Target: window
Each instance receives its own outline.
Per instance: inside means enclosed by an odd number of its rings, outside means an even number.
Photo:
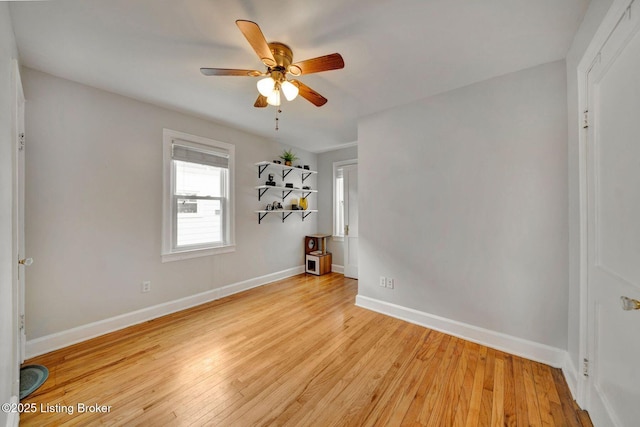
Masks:
[[[342,168],[336,169],[335,180],[335,197],[334,201],[335,209],[334,219],[335,217],[334,226],[334,237],[344,237],[344,187],[343,172]]]
[[[335,162],[333,166],[333,192],[334,196],[333,205],[334,218],[333,237],[334,240],[343,240],[344,236],[345,220],[344,213],[344,181],[343,168],[346,166],[356,164],[356,160],[349,160],[345,161]]]
[[[234,251],[233,179],[234,145],[166,129],[163,136],[164,180],[163,239],[162,262]]]

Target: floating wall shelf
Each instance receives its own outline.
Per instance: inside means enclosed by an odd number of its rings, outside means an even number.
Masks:
[[[298,189],[286,187],[270,186],[266,185],[263,185],[255,187],[258,191],[258,200],[261,200],[261,197],[270,189],[278,191],[282,191],[282,201],[292,192],[297,193],[301,193],[303,197],[307,197],[313,193],[317,193],[317,190],[303,189]]]
[[[270,166],[276,169],[281,169],[282,179],[284,180],[288,176],[291,171],[296,170],[301,173],[303,183],[307,178],[313,174],[317,174],[317,171],[314,171],[306,169],[275,163],[267,161],[263,161],[255,164],[258,168],[258,177],[261,178],[263,172]]]
[[[279,209],[275,210],[261,210],[255,211],[258,215],[259,225],[262,219],[271,213],[276,214],[282,214],[282,222],[284,223],[287,218],[293,213],[300,213],[302,221],[312,213],[317,213],[319,210],[296,210]]]
[[[317,174],[317,171],[275,163],[267,161],[262,161],[254,164],[258,169],[258,178],[260,179],[265,171],[270,167],[278,171],[282,178],[282,182],[293,170],[300,174],[300,179],[302,183],[312,175]],[[285,187],[284,182],[277,186],[269,185],[259,185],[255,187],[258,193],[258,198],[259,202],[270,190],[281,193],[277,195],[284,202],[286,198],[292,193],[301,195],[301,197],[306,198],[312,194],[317,193],[317,190],[297,188]],[[299,213],[302,221],[313,213],[317,213],[319,210],[309,209],[303,210],[283,209],[267,210],[255,210],[258,215],[258,224],[269,214],[280,214],[283,222],[293,213]]]

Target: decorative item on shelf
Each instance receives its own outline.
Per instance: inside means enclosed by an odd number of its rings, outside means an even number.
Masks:
[[[281,164],[282,162],[279,160],[273,160],[273,163],[277,164]]]
[[[311,190],[310,186],[303,186],[302,189],[305,190]]]
[[[303,169],[308,170],[310,169],[309,165],[305,165],[304,164]]]
[[[285,186],[287,188],[292,188],[293,190],[294,186],[293,188],[293,183],[286,183]]]
[[[268,173],[268,181],[265,182],[265,185],[271,186],[275,186],[276,184],[274,180],[274,174],[270,173],[269,175]]]
[[[300,209],[305,210],[308,208],[308,202],[306,197],[301,197],[299,200],[298,204],[300,208]]]
[[[291,210],[300,210],[297,204],[292,204],[291,206]]]
[[[293,161],[297,160],[299,158],[291,151],[293,150],[287,149],[289,150],[284,150],[283,154],[279,157],[284,161],[286,166],[291,166]]]
[[[291,204],[291,209],[294,210],[298,210],[298,199],[294,198],[293,198],[290,200]]]
[[[298,168],[302,168],[302,166],[301,165],[297,165],[294,167]]]

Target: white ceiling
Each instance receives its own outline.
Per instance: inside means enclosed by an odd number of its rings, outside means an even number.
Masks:
[[[493,77],[564,58],[588,4],[587,0],[194,0],[58,0],[41,2],[11,2],[10,9],[22,64],[60,77],[217,121],[294,146],[317,152],[357,141],[357,118],[373,113]],[[345,61],[345,69],[304,76],[298,78],[330,100],[325,106],[317,108],[302,98],[283,104],[279,132],[274,131],[275,108],[257,109],[252,106],[257,96],[256,79],[248,77],[204,77],[199,71],[199,67],[265,69],[235,24],[236,19],[253,20],[259,24],[267,40],[287,43],[294,51],[294,62],[335,52],[341,53]]]

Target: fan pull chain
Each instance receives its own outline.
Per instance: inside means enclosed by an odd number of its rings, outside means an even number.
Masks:
[[[276,107],[275,120],[275,130],[278,131],[279,129],[279,113],[283,112],[282,111],[279,107]]]

